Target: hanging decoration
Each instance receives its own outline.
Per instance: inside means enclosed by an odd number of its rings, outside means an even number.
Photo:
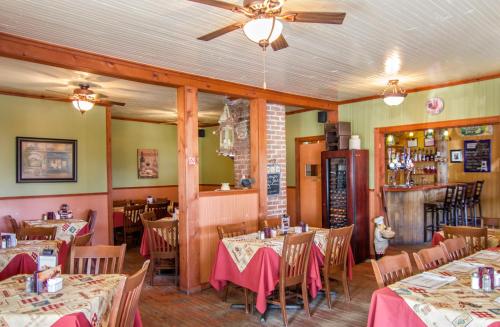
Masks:
[[[219,130],[218,128],[219,136],[219,148],[217,152],[220,155],[233,158],[235,155],[234,149],[235,131],[235,122],[233,117],[230,112],[227,99],[224,105],[223,111],[218,121],[219,123]]]

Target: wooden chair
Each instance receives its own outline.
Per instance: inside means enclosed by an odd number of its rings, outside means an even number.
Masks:
[[[118,274],[122,273],[124,259],[126,248],[126,243],[119,246],[100,245],[94,246],[73,246],[71,249],[69,274],[91,274],[95,275],[100,274]]]
[[[266,227],[281,229],[281,218],[269,218],[264,220],[259,223],[259,226],[261,230]]]
[[[131,199],[130,204],[134,206],[140,205],[145,206],[147,205],[147,200],[143,199],[138,199],[134,200],[132,200]]]
[[[166,203],[168,205],[170,204],[170,200],[169,202],[168,198],[157,198],[156,201],[156,203]]]
[[[143,225],[144,225],[144,221],[153,221],[157,220],[156,214],[152,211],[148,211],[148,212],[141,213],[140,216],[141,220],[143,221]]]
[[[342,283],[344,289],[345,301],[349,302],[351,301],[347,273],[347,263],[348,253],[354,225],[352,225],[347,227],[335,229],[330,229],[328,236],[323,269],[323,275],[327,302],[330,309],[332,308],[331,301],[330,280],[336,280]]]
[[[231,237],[239,236],[247,234],[246,224],[247,223],[243,222],[241,223],[231,224],[221,225],[217,226],[218,235],[220,240]]]
[[[114,200],[113,203],[113,207],[124,207],[128,205],[129,205],[129,201],[127,200]]]
[[[17,222],[12,216],[8,215],[5,217],[8,222],[11,226],[12,232],[16,234],[19,232],[19,226]]]
[[[91,240],[93,236],[93,232],[89,232],[80,236],[75,236],[72,243],[72,246],[89,246],[91,242]]]
[[[483,249],[487,248],[487,239],[488,237],[487,228],[468,227],[462,226],[445,226],[443,229],[445,239],[449,239],[457,237],[463,237],[467,245],[468,249],[468,254],[472,254]]]
[[[166,202],[162,202],[164,203],[158,203],[148,204],[146,208],[147,211],[155,213],[156,218],[159,219],[164,218],[168,216],[168,203]]]
[[[382,288],[388,285],[408,277],[413,274],[411,262],[407,252],[403,251],[399,255],[385,256],[378,260],[377,261],[372,259],[371,261],[378,287]]]
[[[449,261],[458,260],[467,256],[468,255],[467,246],[466,242],[465,242],[464,238],[460,237],[446,239],[439,243],[441,247],[446,254]]]
[[[90,209],[87,216],[88,228],[89,232],[92,233],[92,237],[93,235],[96,221],[97,217],[97,211],[95,210]]]
[[[435,246],[435,247],[423,249],[413,254],[418,270],[422,272],[429,270],[434,269],[447,263],[448,261],[446,254],[440,246]]]
[[[143,263],[142,268],[132,276],[127,277],[123,284],[119,286],[120,291],[115,295],[110,316],[109,326],[120,327],[132,327],[134,324],[135,315],[138,308],[139,301],[143,285],[148,269],[150,261],[148,260]]]
[[[124,209],[124,221],[123,232],[124,242],[127,243],[128,237],[134,234],[138,234],[135,240],[136,240],[137,245],[139,241],[142,234],[143,228],[142,223],[140,218],[140,214],[144,213],[145,209],[145,205],[134,205],[130,206],[126,206]]]
[[[152,221],[144,220],[143,222],[148,238],[151,261],[151,278],[150,282],[153,287],[154,278],[157,272],[164,269],[175,269],[175,285],[177,285],[178,277],[178,266],[179,262],[178,253],[178,221]]]
[[[55,240],[56,238],[57,227],[23,227],[19,229],[17,236],[17,240]]]
[[[286,309],[286,299],[290,297],[286,293],[286,288],[293,286],[300,285],[301,287],[302,298],[307,316],[310,317],[309,304],[307,290],[307,273],[309,258],[311,250],[311,246],[314,239],[315,231],[297,234],[287,234],[285,237],[280,263],[280,272],[278,290],[279,288],[279,301],[270,301],[271,303],[280,305],[285,326],[288,326],[288,321]]]

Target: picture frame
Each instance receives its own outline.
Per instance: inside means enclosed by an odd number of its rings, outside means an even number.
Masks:
[[[411,138],[413,139],[408,139],[407,144],[409,148],[416,147],[418,147],[418,139],[416,138]]]
[[[463,152],[461,149],[458,149],[454,150],[450,150],[450,162],[453,163],[459,163],[463,162]]]
[[[41,183],[64,182],[77,182],[77,140],[28,137],[16,137],[16,183]]]
[[[139,179],[155,179],[159,178],[158,167],[158,149],[137,149],[137,171]]]

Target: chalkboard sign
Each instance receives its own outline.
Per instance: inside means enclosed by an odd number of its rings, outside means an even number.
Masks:
[[[465,140],[464,143],[464,172],[491,172],[491,140]]]
[[[280,192],[280,173],[268,173],[267,176],[267,194],[270,195],[278,195]]]

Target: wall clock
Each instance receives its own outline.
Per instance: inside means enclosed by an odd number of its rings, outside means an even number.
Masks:
[[[435,115],[440,114],[444,109],[444,103],[443,99],[438,97],[435,97],[428,100],[427,99],[426,105],[426,109],[428,114]]]

